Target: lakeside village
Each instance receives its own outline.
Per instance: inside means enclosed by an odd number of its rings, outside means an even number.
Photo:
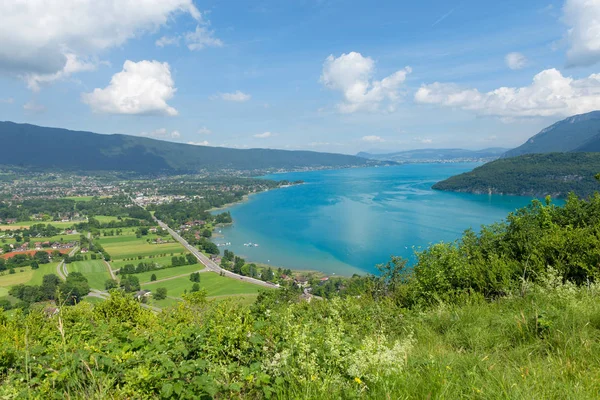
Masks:
[[[135,267],[135,271],[173,269],[168,275],[178,276],[172,259],[174,250],[176,258],[185,255],[185,249],[177,246],[166,230],[157,227],[153,217],[163,221],[183,237],[188,244],[198,249],[224,270],[270,283],[276,287],[284,286],[296,288],[300,297],[308,301],[332,290],[344,289],[344,277],[331,279],[318,271],[294,271],[280,267],[248,262],[225,248],[231,244],[216,245],[211,239],[215,228],[232,222],[229,212],[212,215],[210,211],[242,200],[250,194],[291,185],[286,181],[279,182],[249,178],[189,178],[119,181],[103,178],[72,179],[68,176],[51,174],[38,180],[26,176],[28,184],[11,182],[8,186],[21,188],[17,199],[6,186],[0,185],[0,205],[5,208],[0,214],[0,256],[6,260],[19,255],[19,266],[39,258],[45,262],[64,259],[67,253],[72,253],[75,260],[87,261],[86,252],[95,253],[93,247],[109,249],[103,253],[105,261],[122,263],[118,260],[110,261],[110,248],[114,245],[104,240],[125,241],[137,236],[137,245],[131,242],[131,248],[141,245],[173,249],[161,253],[162,259],[150,254],[157,251],[149,247],[138,256],[125,258],[122,262],[135,259],[146,266],[142,268]],[[147,291],[146,298],[157,289],[142,281],[142,289]],[[55,189],[42,196],[49,182],[56,184]],[[172,286],[175,295],[186,284],[182,282],[176,287]],[[250,285],[247,293],[256,293],[255,285]],[[258,247],[257,243],[243,243],[248,247]],[[95,286],[101,290],[105,288],[102,281]],[[91,254],[91,260],[100,259],[97,254]],[[105,268],[99,263],[94,268]],[[69,268],[79,267],[77,263]],[[118,265],[113,272],[118,273]],[[125,235],[119,232],[126,229]]]

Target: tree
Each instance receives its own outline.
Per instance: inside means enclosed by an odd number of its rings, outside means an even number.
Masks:
[[[75,304],[81,301],[81,299],[89,293],[90,287],[88,282],[84,275],[78,272],[71,272],[67,277],[66,281],[62,284],[61,288],[61,292],[66,296],[65,300],[67,304]]]
[[[161,300],[166,298],[167,296],[167,289],[163,287],[159,288],[158,288],[153,296],[156,300]]]
[[[210,229],[204,229],[202,233],[202,236],[206,238],[210,238],[212,235],[212,233]]]
[[[47,299],[51,300],[56,298],[56,293],[61,283],[60,279],[57,275],[53,274],[43,275],[43,280],[40,289],[42,299],[46,300]]]
[[[196,257],[192,254],[191,253],[187,253],[186,256],[185,255],[188,265],[193,265],[198,263],[198,261]]]
[[[208,241],[206,241],[206,242],[202,244],[202,247],[205,252],[212,255],[216,255],[220,254],[220,251],[218,247],[215,243]]]
[[[157,278],[156,274],[153,273],[150,278],[150,282],[151,280],[152,282],[157,280]]]
[[[195,272],[190,274],[190,281],[195,282],[200,282],[200,274],[199,272]]]
[[[40,267],[39,266],[38,262],[34,260],[34,261],[31,262],[31,268],[32,270],[36,270]]]
[[[115,289],[119,287],[119,285],[117,281],[113,279],[107,279],[105,282],[104,286],[106,291],[113,289]]]
[[[124,291],[128,292],[132,292],[139,291],[140,289],[140,285],[139,280],[136,276],[129,275],[124,277],[121,280],[121,287]]]
[[[199,283],[194,283],[192,286],[191,291],[192,293],[197,292],[201,291],[200,290],[200,286]]]

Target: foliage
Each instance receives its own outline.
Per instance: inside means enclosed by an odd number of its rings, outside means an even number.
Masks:
[[[441,190],[487,194],[492,193],[543,197],[549,195],[556,197],[566,197],[568,193],[573,192],[582,197],[591,196],[598,187],[594,176],[600,168],[600,153],[553,153],[549,154],[532,154],[509,158],[501,159],[488,163],[469,172],[457,175],[435,184],[432,188]]]

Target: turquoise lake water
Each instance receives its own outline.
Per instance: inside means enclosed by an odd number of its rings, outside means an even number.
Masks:
[[[457,164],[418,164],[389,167],[318,171],[269,175],[264,178],[279,180],[304,180],[306,184],[269,191],[251,196],[249,201],[230,207],[235,224],[220,230],[223,237],[215,237],[215,244],[232,243],[225,247],[250,261],[297,269],[319,270],[328,274],[349,275],[356,273],[376,273],[375,265],[389,260],[392,254],[412,259],[415,249],[439,241],[454,241],[468,228],[479,229],[480,225],[502,220],[510,212],[529,203],[531,198],[508,196],[462,194],[436,191],[430,188],[435,182],[472,169],[479,165],[474,163]],[[243,245],[247,243],[257,243],[258,247]]]

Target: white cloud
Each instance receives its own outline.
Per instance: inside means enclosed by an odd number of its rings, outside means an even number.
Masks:
[[[223,44],[221,40],[214,37],[214,31],[209,30],[204,26],[197,25],[195,31],[186,33],[184,37],[188,48],[193,51],[202,49],[206,47],[221,47]]]
[[[251,99],[251,95],[249,94],[244,93],[238,90],[238,91],[231,93],[220,93],[217,95],[212,97],[213,99],[215,98],[219,98],[226,101],[239,102],[245,102]]]
[[[23,105],[23,109],[26,111],[31,113],[36,114],[42,113],[46,111],[46,107],[44,105],[36,103],[34,100],[31,101]]]
[[[207,135],[212,134],[212,131],[206,127],[201,127],[197,132],[198,134],[203,135]]]
[[[0,98],[0,103],[9,104],[10,104],[14,103],[14,99],[11,97],[7,98]]]
[[[596,0],[567,0],[563,9],[565,22],[569,27],[567,35],[569,46],[567,53],[567,58],[570,66],[583,66],[592,65],[600,61],[600,1]]]
[[[384,139],[378,136],[373,135],[369,135],[367,136],[363,136],[361,140],[367,142],[375,143],[377,142],[381,143],[386,141]]]
[[[88,60],[108,49],[123,45],[127,40],[156,30],[178,15],[186,14],[198,21],[202,21],[201,14],[191,0],[129,0],[125,1],[109,0],[20,0],[0,2],[0,13],[2,22],[0,26],[0,70],[25,79],[31,88],[36,89],[41,83],[64,78],[73,73],[91,69],[93,64]]]
[[[508,67],[513,70],[518,70],[523,68],[527,65],[528,61],[526,57],[522,54],[517,52],[511,52],[505,56],[505,62]]]
[[[433,142],[433,140],[429,138],[420,138],[419,137],[412,139],[415,141],[424,144],[432,144]]]
[[[263,133],[252,135],[256,138],[268,138],[274,136],[274,134],[268,131]]]
[[[156,46],[160,47],[164,47],[172,45],[179,45],[180,40],[180,36],[163,36],[157,40],[155,41]]]
[[[399,89],[412,69],[408,66],[379,81],[372,79],[375,72],[375,61],[369,57],[363,57],[360,53],[353,52],[344,54],[337,58],[331,55],[325,60],[320,82],[329,89],[341,92],[344,101],[336,106],[341,113],[352,113],[358,111],[377,111],[383,103],[387,103],[389,110],[393,110],[394,105],[400,98]]]
[[[184,34],[176,36],[164,36],[158,39],[155,43],[157,47],[163,47],[173,45],[179,45],[182,39],[187,44],[188,49],[193,51],[200,50],[207,47],[223,47],[223,42],[214,36],[214,31],[207,28],[208,22],[197,25],[195,31],[188,32]]]
[[[139,135],[143,136],[162,139],[169,139],[167,138],[176,139],[181,137],[181,136],[180,132],[176,130],[170,131],[169,131],[165,128],[160,128],[150,132],[143,132]]]
[[[193,141],[188,142],[186,143],[190,145],[203,146],[208,146],[209,144],[209,142],[205,140],[206,141],[198,142],[191,142]]]
[[[600,109],[600,74],[593,74],[586,78],[576,80],[570,77],[564,77],[557,69],[547,69],[534,76],[532,84],[528,86],[516,88],[512,87],[502,87],[489,92],[483,93],[476,89],[466,89],[451,83],[435,83],[423,86],[415,93],[415,100],[420,103],[432,104],[472,111],[482,115],[498,116],[503,118],[528,117],[565,116],[583,113]]]
[[[122,71],[113,75],[109,85],[105,89],[96,88],[92,93],[82,93],[82,101],[90,106],[93,111],[97,113],[143,115],[164,115],[173,116],[178,114],[177,110],[166,103],[173,97],[176,91],[168,63],[161,63],[157,61],[145,61],[135,62],[127,60],[124,64]]]

